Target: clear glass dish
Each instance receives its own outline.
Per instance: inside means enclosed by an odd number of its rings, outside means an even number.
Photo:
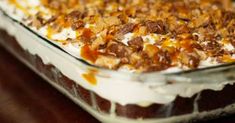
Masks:
[[[29,28],[2,11],[0,14],[0,44],[2,45],[33,70],[45,79],[52,85],[99,120],[102,122],[119,123],[130,123],[134,122],[143,123],[185,122],[209,119],[231,114],[235,112],[235,98],[232,94],[235,90],[235,63],[221,65],[194,70],[171,73],[151,72],[153,73],[133,73],[110,70],[93,66],[81,59],[76,58],[68,53],[62,48],[38,34]],[[214,101],[219,103],[212,103]]]

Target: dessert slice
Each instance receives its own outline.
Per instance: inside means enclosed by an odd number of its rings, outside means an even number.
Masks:
[[[146,1],[141,0],[135,1],[99,1],[89,0],[85,1],[69,0],[65,1],[61,0],[6,0],[0,2],[1,11],[0,18],[1,22],[0,27],[1,44],[3,45],[20,58],[28,65],[49,81],[50,83],[103,122],[113,121],[118,122],[134,122],[137,120],[141,122],[170,122],[198,120],[205,118],[212,118],[227,114],[234,113],[234,104],[235,98],[232,94],[234,90],[234,77],[232,73],[234,72],[234,42],[233,40],[235,16],[233,6],[228,7],[230,1],[207,0],[201,1],[185,1],[181,0],[173,1],[172,0]]]

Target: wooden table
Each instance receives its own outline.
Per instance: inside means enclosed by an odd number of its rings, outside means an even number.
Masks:
[[[45,81],[16,59],[10,54],[1,47],[0,48],[0,123],[99,123],[99,122],[71,101],[56,90]],[[235,123],[235,115],[228,117],[211,121],[207,121],[207,123]]]

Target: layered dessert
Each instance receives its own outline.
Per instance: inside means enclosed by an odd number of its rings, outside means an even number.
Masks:
[[[172,122],[201,120],[205,118],[211,118],[233,113],[234,109],[235,98],[232,94],[235,88],[234,81],[235,42],[234,38],[235,30],[235,13],[232,1],[226,0],[138,0],[0,0],[0,42],[4,46],[57,88],[83,107],[89,112],[103,122],[162,122]]]

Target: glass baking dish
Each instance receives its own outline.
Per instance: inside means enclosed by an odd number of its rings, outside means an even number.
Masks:
[[[143,123],[186,122],[198,121],[215,118],[235,113],[235,95],[233,95],[235,88],[235,63],[227,64],[194,70],[172,73],[163,73],[159,72],[145,73],[129,73],[104,69],[91,65],[83,60],[76,58],[68,53],[62,48],[43,37],[2,11],[0,13],[0,44],[2,45],[29,67],[46,80],[53,86],[83,108],[92,115],[102,122],[108,123]]]

